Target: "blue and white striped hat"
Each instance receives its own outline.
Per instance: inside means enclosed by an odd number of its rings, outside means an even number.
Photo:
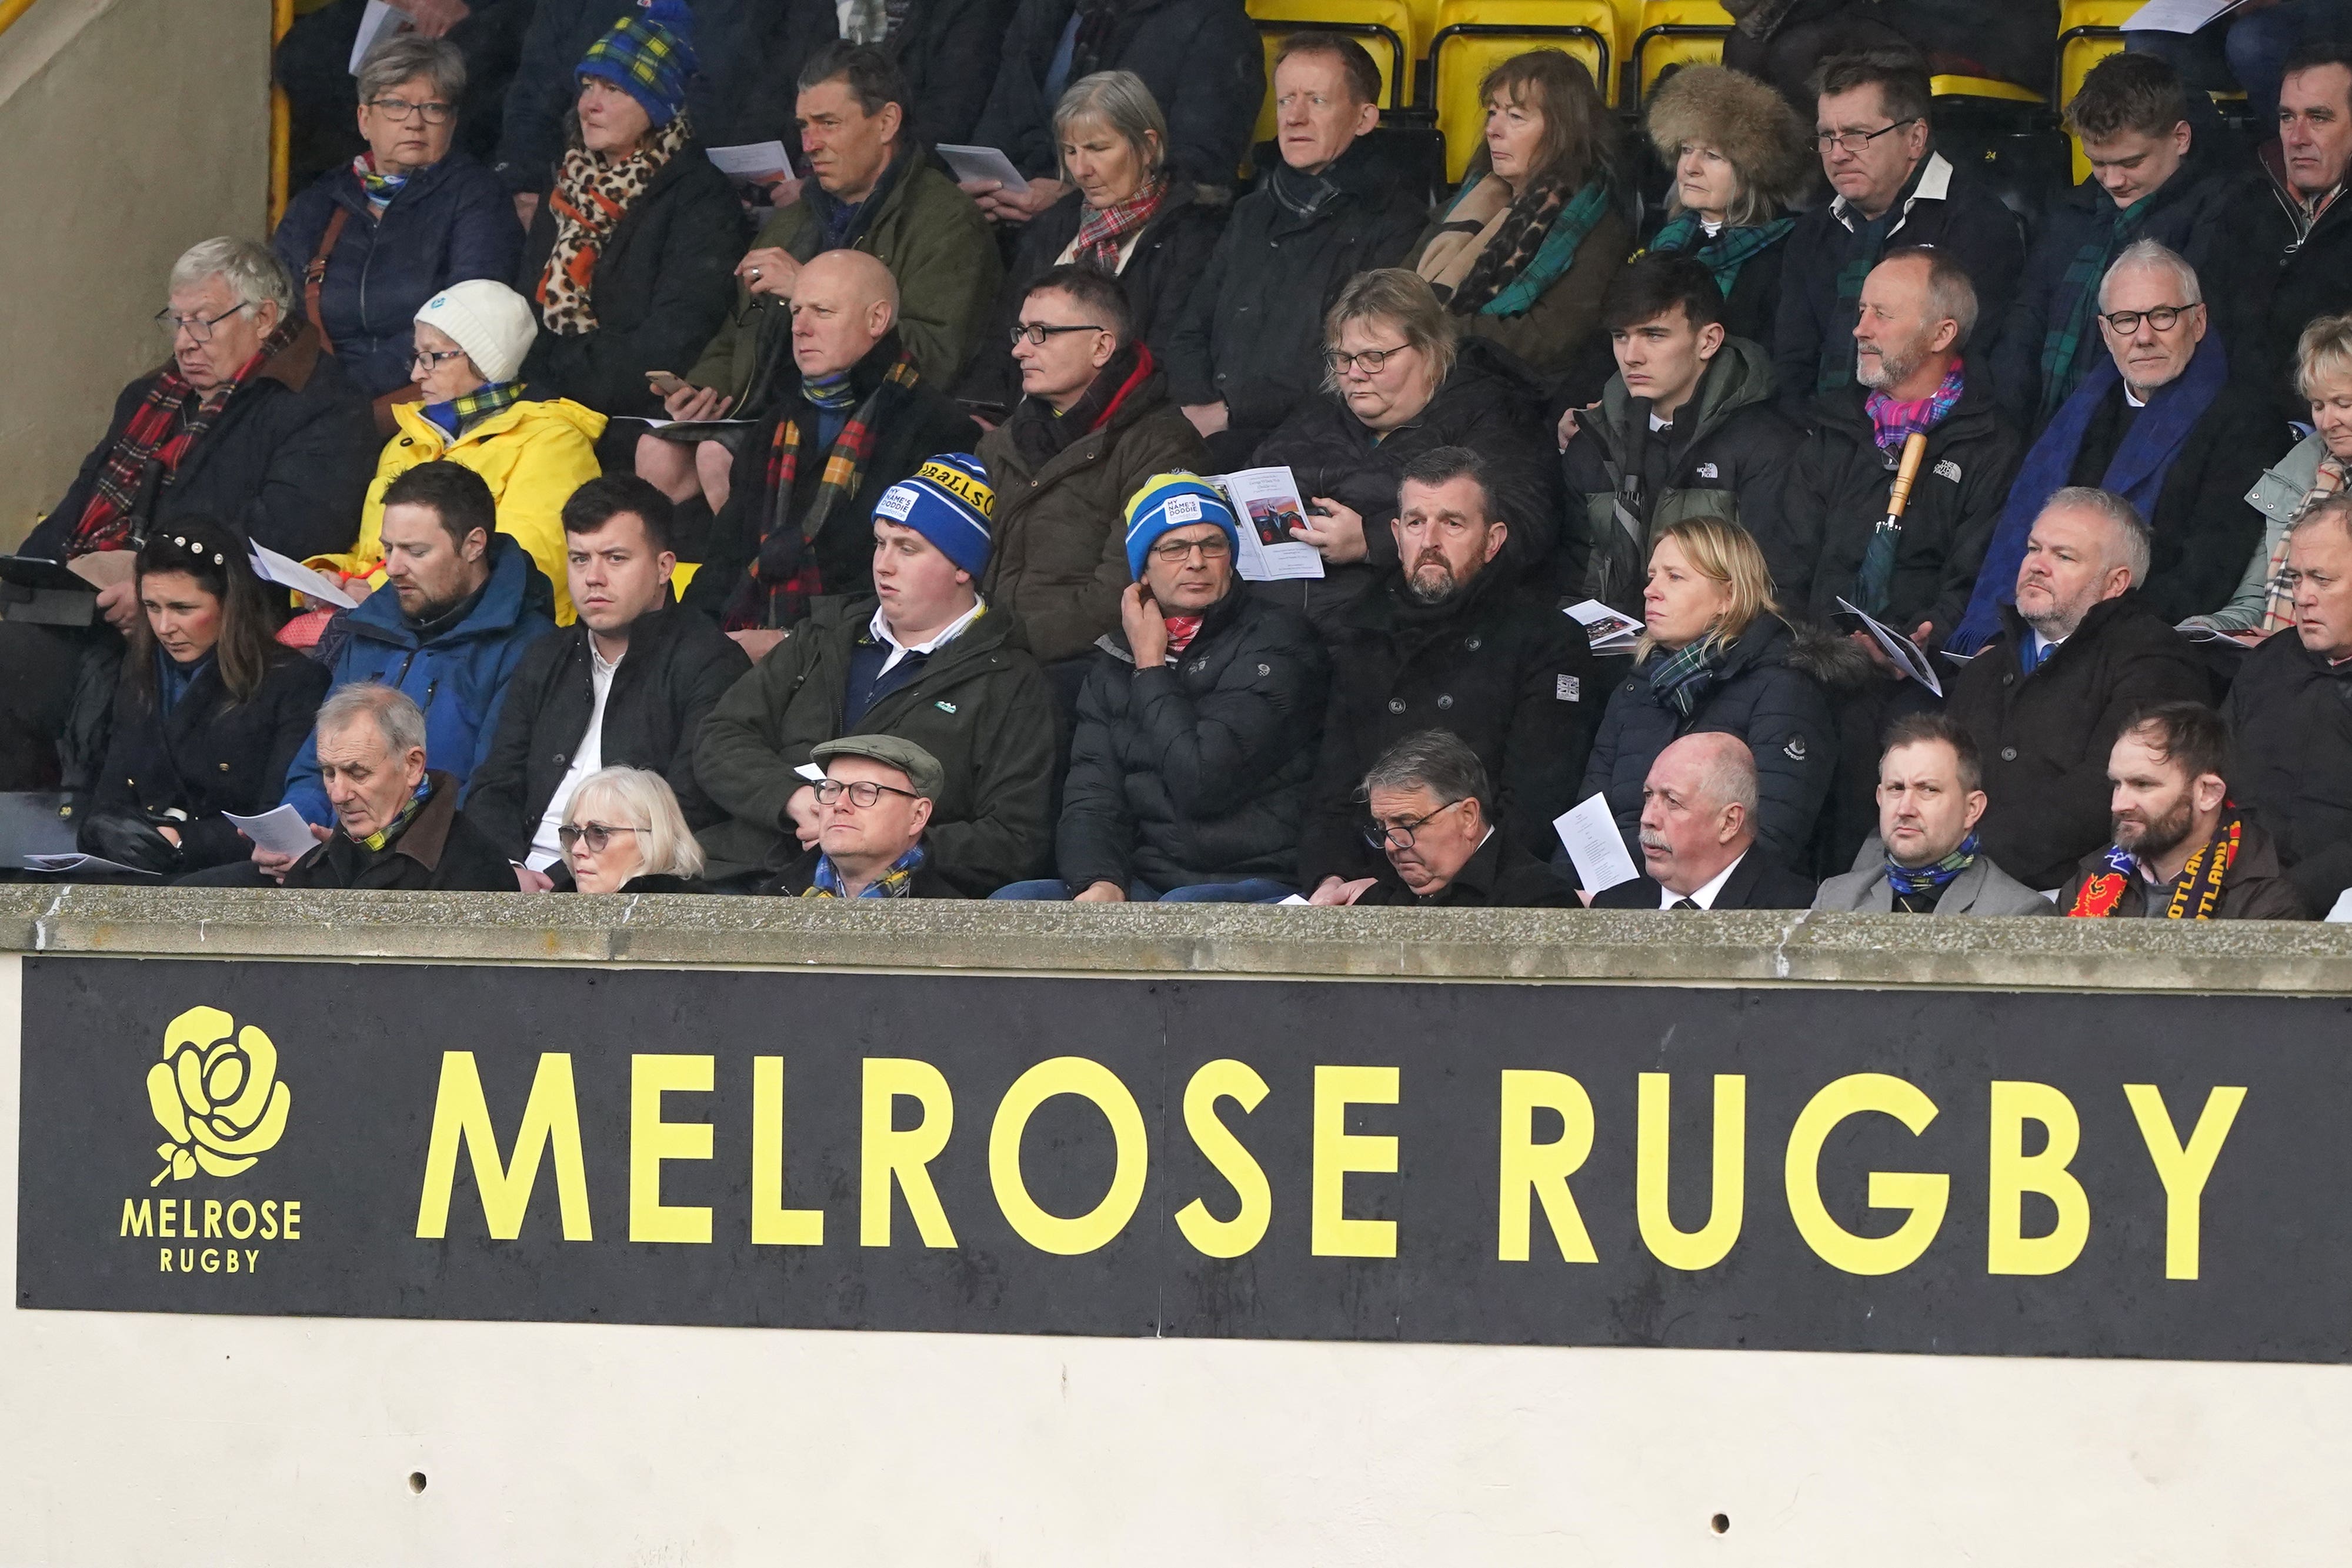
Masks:
[[[978,578],[985,572],[992,545],[991,528],[994,497],[990,477],[977,458],[966,453],[948,453],[926,458],[912,477],[889,487],[876,504],[873,518],[907,527],[923,537],[961,569]]]

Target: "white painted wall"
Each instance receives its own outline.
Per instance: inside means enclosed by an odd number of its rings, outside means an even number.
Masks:
[[[0,1563],[62,1568],[136,1563],[627,1565],[781,1563],[920,1568],[1423,1568],[1790,1564],[1824,1568],[2343,1564],[2352,1554],[2352,1372],[2343,1368],[1765,1353],[1131,1341],[28,1312],[0,1306]],[[0,956],[0,1215],[16,1212],[20,959]],[[15,1301],[14,1225],[0,1226],[0,1271]]]

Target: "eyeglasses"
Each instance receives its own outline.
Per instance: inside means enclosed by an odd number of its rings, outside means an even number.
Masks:
[[[624,833],[643,833],[650,830],[646,828],[614,826],[591,822],[583,825],[563,825],[557,829],[560,847],[567,852],[583,839],[590,853],[601,854],[609,847],[613,835]]]
[[[1185,563],[1196,552],[1205,563],[1225,559],[1231,552],[1231,546],[1222,532],[1217,537],[1189,542],[1166,542],[1151,546],[1150,554],[1160,562],[1171,566]]]
[[[2118,311],[2103,314],[2102,318],[2117,334],[2127,336],[2135,334],[2144,317],[2149,326],[2158,332],[2169,331],[2188,311],[2200,308],[2199,304],[2179,306],[2163,306],[2142,311]]]
[[[1368,845],[1376,849],[1407,849],[1412,847],[1418,830],[1440,815],[1462,805],[1469,796],[1447,804],[1412,821],[1391,826],[1373,821],[1366,824],[1362,830],[1362,837]]]
[[[1916,122],[1919,117],[1910,117],[1895,122],[1875,132],[1821,132],[1814,138],[1818,150],[1825,154],[1834,148],[1841,148],[1850,154],[1858,155],[1867,151],[1872,142],[1906,125]]]
[[[1011,341],[1016,344],[1024,339],[1034,346],[1042,346],[1049,337],[1061,334],[1084,331],[1101,331],[1109,330],[1095,324],[1054,325],[1040,323],[1017,323],[1010,331]]]
[[[831,805],[842,798],[845,793],[855,806],[862,809],[876,806],[884,793],[904,796],[911,800],[922,798],[913,792],[885,785],[872,781],[844,782],[827,779],[813,784],[814,795],[819,804]]]
[[[1367,375],[1379,374],[1389,357],[1406,351],[1412,345],[1398,345],[1392,348],[1364,351],[1354,353],[1335,350],[1327,351],[1324,359],[1334,375],[1345,375],[1349,370],[1360,367]]]
[[[152,319],[175,338],[184,331],[194,342],[201,344],[209,342],[216,326],[228,319],[252,308],[254,302],[248,300],[209,319],[194,316],[175,315],[168,306]]]
[[[465,350],[436,351],[419,350],[413,355],[412,364],[422,367],[429,374],[443,363],[465,357]]]
[[[366,106],[396,124],[405,124],[421,115],[425,125],[437,126],[446,123],[455,112],[453,104],[438,101],[415,102],[394,98],[380,98],[369,100]]]

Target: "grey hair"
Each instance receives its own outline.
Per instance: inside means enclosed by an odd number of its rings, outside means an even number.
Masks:
[[[1492,792],[1486,770],[1474,751],[1451,731],[1433,729],[1404,737],[1381,754],[1364,777],[1361,789],[1367,796],[1374,790],[1407,791],[1426,787],[1450,804],[1463,799],[1477,799],[1483,815],[1491,816]]]
[[[2101,280],[2097,302],[2102,311],[2107,308],[2109,286],[2120,271],[2140,268],[2169,271],[2180,287],[2186,305],[2202,304],[2201,287],[2195,268],[2180,255],[2154,238],[2143,238],[2126,247],[2110,265]]]
[[[268,245],[232,237],[217,237],[194,245],[176,260],[170,274],[169,286],[173,291],[198,284],[216,275],[226,281],[243,305],[255,305],[267,300],[277,304],[282,318],[293,314],[295,297],[293,280]]]
[[[373,723],[394,757],[426,748],[425,719],[416,703],[399,689],[375,681],[348,683],[331,693],[319,709],[314,726],[319,736],[340,731],[363,719]]]
[[[1128,70],[1108,70],[1087,75],[1069,86],[1059,100],[1053,115],[1053,132],[1057,149],[1075,122],[1084,119],[1100,121],[1134,147],[1149,174],[1158,174],[1165,164],[1170,133],[1162,109],[1139,76]]]
[[[2055,491],[2044,501],[2040,516],[2061,509],[2088,511],[2109,522],[2121,547],[2119,556],[2111,552],[2106,565],[2124,564],[2129,568],[2131,584],[2136,586],[2147,580],[2151,560],[2150,531],[2147,523],[2131,501],[2114,492],[2092,487],[2068,486]]]
[[[2352,537],[2352,493],[2336,492],[2315,499],[2295,518],[2290,527],[2290,533],[2299,532],[2319,521],[2332,520]]]
[[[364,56],[356,73],[358,100],[362,104],[420,76],[428,78],[437,100],[456,106],[467,89],[467,70],[462,51],[446,38],[431,38],[404,31],[380,42]]]
[[[580,782],[566,806],[565,823],[577,826],[593,805],[603,804],[622,820],[606,825],[644,828],[641,846],[642,867],[638,875],[695,878],[704,869],[704,856],[685,818],[670,784],[656,772],[623,766],[601,768]]]
[[[1969,346],[1979,316],[1979,300],[1967,269],[1949,249],[1921,246],[1891,248],[1880,258],[1879,267],[1898,260],[1916,259],[1927,264],[1927,314],[1929,321],[1951,320],[1958,329],[1953,346],[1954,353]]]

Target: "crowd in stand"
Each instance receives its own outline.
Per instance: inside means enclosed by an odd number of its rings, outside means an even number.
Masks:
[[[1659,84],[1630,134],[1580,63],[1554,49],[1507,58],[1481,83],[1486,132],[1465,179],[1432,202],[1381,134],[1380,72],[1351,37],[1295,32],[1267,67],[1239,0],[394,1],[413,23],[342,73],[328,22],[289,37],[281,78],[360,138],[292,202],[270,245],[206,239],[165,279],[171,358],[125,388],[78,478],[26,543],[96,589],[89,625],[0,618],[0,789],[72,791],[84,849],[134,875],[221,885],[761,895],[1859,910],[1975,915],[2317,919],[2352,880],[2352,30],[2242,19],[2215,52],[2111,56],[2063,109],[2092,172],[2029,226],[1938,137],[1927,60],[1874,20],[1808,0]],[[1214,476],[1286,466],[1319,576],[1245,580],[1265,538]],[[1594,880],[1555,822],[1595,796],[1638,875]],[[798,143],[793,176],[739,187],[705,152],[783,135]],[[2244,136],[2205,97],[2218,58],[2244,72],[2266,118]],[[309,826],[307,854],[252,844],[226,819],[286,804]],[[323,573],[349,609],[257,577],[251,545]],[[940,144],[995,147],[1024,180],[957,179]],[[1639,639],[1597,653],[1585,627],[1596,605],[1640,622]],[[1269,96],[1278,134],[1252,153],[1249,127]]]

